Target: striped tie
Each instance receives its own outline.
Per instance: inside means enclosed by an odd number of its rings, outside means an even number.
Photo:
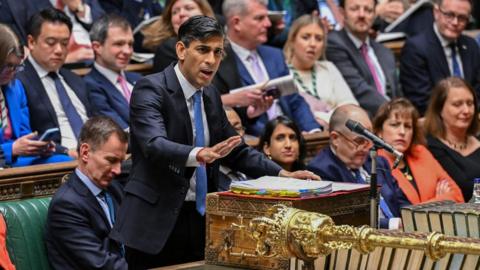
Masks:
[[[6,140],[7,139],[11,138],[12,134],[11,125],[9,124],[8,113],[8,109],[6,105],[6,101],[4,97],[3,91],[3,87],[1,92],[0,90],[0,110],[1,108],[0,115],[1,121],[0,125],[3,131],[3,136]]]

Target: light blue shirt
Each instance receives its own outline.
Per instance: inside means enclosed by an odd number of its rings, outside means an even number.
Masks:
[[[86,186],[94,196],[103,210],[106,217],[109,222],[110,226],[113,227],[113,224],[110,217],[110,214],[108,206],[106,202],[100,194],[103,190],[97,186],[84,174],[77,168],[75,171],[76,174],[79,178]]]

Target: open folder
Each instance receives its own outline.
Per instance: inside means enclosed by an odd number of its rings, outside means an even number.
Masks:
[[[253,89],[262,89],[265,95],[269,95],[277,98],[281,96],[289,95],[298,92],[293,79],[293,75],[292,74],[280,77],[261,83],[246,86],[230,90],[230,93],[234,93],[242,91],[245,91]]]

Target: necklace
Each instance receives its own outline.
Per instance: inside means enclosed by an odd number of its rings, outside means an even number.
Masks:
[[[446,137],[445,140],[453,149],[457,150],[462,151],[466,149],[468,145],[468,138],[469,137],[465,138],[464,142],[458,143],[454,143],[449,140]]]
[[[309,94],[319,99],[321,99],[320,98],[317,91],[317,85],[316,78],[315,65],[311,68],[310,73],[311,71],[312,85],[312,89],[310,90],[305,84],[301,78],[298,72],[292,65],[288,65],[289,69],[291,70],[293,74],[294,80],[296,80],[302,89]]]
[[[413,181],[413,176],[410,171],[410,169],[408,165],[409,164],[405,164],[405,167],[401,170],[405,178],[409,181]]]

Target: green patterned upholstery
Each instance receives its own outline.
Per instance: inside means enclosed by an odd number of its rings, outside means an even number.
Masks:
[[[7,248],[12,261],[15,265],[17,270],[51,270],[48,262],[44,240],[44,234],[46,218],[51,197],[45,197],[43,198],[37,198],[14,201],[8,201],[0,202],[0,211],[4,216],[7,227]]]

